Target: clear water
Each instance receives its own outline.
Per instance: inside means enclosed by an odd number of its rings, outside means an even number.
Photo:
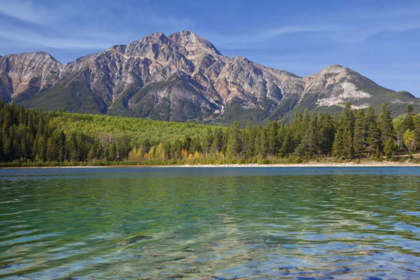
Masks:
[[[420,168],[394,168],[118,168],[78,169],[28,169],[0,170],[0,278],[13,279],[177,279],[409,279],[420,279]]]

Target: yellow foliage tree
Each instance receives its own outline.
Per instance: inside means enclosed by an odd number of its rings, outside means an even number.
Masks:
[[[407,147],[410,152],[414,151],[416,148],[413,132],[411,130],[407,129],[403,136],[403,141],[406,147]]]
[[[155,154],[155,158],[157,158],[163,160],[165,159],[165,153],[164,148],[162,143],[159,143],[156,149]]]
[[[184,149],[182,149],[181,152],[181,159],[188,158],[188,151]]]
[[[151,158],[155,158],[155,146],[152,146],[149,151],[148,153],[148,157]]]
[[[135,147],[129,152],[128,156],[128,160],[133,161],[139,162],[140,161],[143,159],[144,159],[145,150],[144,146],[140,146],[138,149]]]

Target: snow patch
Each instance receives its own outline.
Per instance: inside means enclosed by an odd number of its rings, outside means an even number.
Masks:
[[[366,103],[365,104],[357,105],[351,105],[351,108],[354,109],[365,109],[369,107],[370,105]]]
[[[326,107],[335,106],[342,106],[344,103],[362,99],[370,98],[372,95],[366,92],[356,90],[356,86],[352,83],[347,82],[343,83],[339,86],[342,90],[338,89],[337,93],[333,94],[333,96],[326,98],[320,99],[316,102],[318,106],[328,106]],[[365,106],[363,105],[358,105],[361,106]]]
[[[390,103],[397,104],[413,104],[416,102],[412,101],[405,101],[398,99],[395,100]]]

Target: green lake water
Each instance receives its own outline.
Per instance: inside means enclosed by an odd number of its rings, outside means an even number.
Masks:
[[[234,279],[420,279],[420,168],[256,168],[130,168],[20,169],[0,170],[0,278],[11,279]]]

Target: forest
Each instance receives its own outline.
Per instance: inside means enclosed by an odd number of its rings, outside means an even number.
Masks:
[[[131,118],[57,112],[43,112],[9,104],[0,103],[0,166],[61,166],[84,165],[164,165],[187,164],[253,164],[297,163],[311,161],[331,161],[335,162],[368,160],[414,160],[413,155],[420,147],[420,115],[414,112],[412,106],[408,105],[405,113],[392,120],[391,111],[386,103],[382,104],[380,112],[375,112],[373,108],[352,110],[351,105],[347,103],[340,115],[332,116],[326,113],[297,113],[292,122],[272,121],[263,127],[261,125],[241,127],[237,122],[230,127],[185,123],[157,121]]]

